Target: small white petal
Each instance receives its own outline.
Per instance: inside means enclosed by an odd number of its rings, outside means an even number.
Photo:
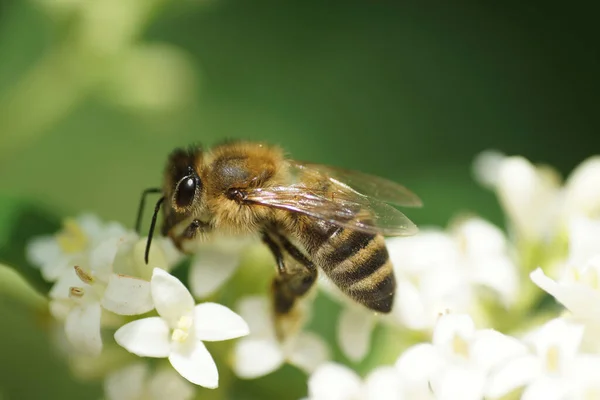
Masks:
[[[406,350],[398,359],[395,366],[406,385],[411,387],[411,390],[421,393],[425,393],[429,392],[429,381],[433,379],[437,375],[439,371],[445,364],[444,360],[433,345],[424,343],[418,344]]]
[[[201,340],[206,341],[218,341],[236,338],[247,335],[249,331],[248,325],[240,316],[232,311],[228,308],[222,305],[214,303],[203,303],[198,305],[194,309],[194,320],[196,331],[196,337]]]
[[[394,300],[394,306],[392,312],[395,318],[404,325],[410,329],[415,330],[423,330],[429,328],[433,325],[431,316],[426,311],[419,289],[411,282],[398,276],[396,294]]]
[[[364,391],[365,400],[400,400],[405,398],[404,389],[401,382],[401,378],[396,368],[392,367],[379,367],[374,370],[365,378]]]
[[[568,283],[558,283],[545,275],[541,269],[537,267],[530,275],[531,280],[542,289],[554,297],[559,302],[575,315],[580,317],[600,320],[600,309],[592,305],[600,306],[600,294],[588,287],[582,284]]]
[[[326,342],[319,336],[310,332],[301,332],[294,340],[292,351],[288,356],[289,362],[307,373],[312,373],[319,366],[329,359],[329,350]]]
[[[112,271],[113,263],[122,239],[121,237],[112,237],[105,240],[98,244],[92,251],[90,255],[90,267],[95,277],[102,282],[107,282]]]
[[[43,277],[46,281],[53,282],[57,280],[67,271],[71,269],[76,265],[81,265],[87,262],[83,254],[78,254],[76,255],[60,255],[57,259],[50,262],[46,263],[41,266],[41,272]]]
[[[438,320],[433,334],[432,343],[440,349],[444,349],[444,351],[451,351],[454,339],[458,336],[466,341],[470,341],[475,332],[475,326],[471,317],[465,314],[447,314],[441,316]]]
[[[528,386],[524,391],[521,397],[521,400],[558,400],[565,399],[568,389],[565,385],[561,383],[559,379],[553,379],[549,377],[541,377]]]
[[[473,369],[457,367],[453,367],[443,372],[442,377],[438,378],[432,388],[437,400],[453,400],[457,399],[464,400],[481,400],[484,394],[485,374],[483,371]]]
[[[326,363],[317,369],[310,377],[308,381],[308,389],[310,400],[349,400],[360,397],[362,386],[361,380],[355,372],[340,364],[332,363]]]
[[[569,220],[568,227],[569,249],[569,254],[568,263],[571,265],[584,265],[590,258],[599,253],[600,245],[600,219],[592,219],[581,217],[574,217]]]
[[[506,157],[503,153],[493,150],[488,150],[482,152],[475,157],[472,167],[474,177],[482,186],[493,189],[497,184],[500,166]]]
[[[166,399],[173,400],[188,400],[193,398],[195,393],[194,387],[186,380],[181,377],[177,372],[170,368],[168,369],[163,369],[154,374],[149,385],[149,393],[152,400],[162,400]]]
[[[542,374],[540,362],[537,358],[531,355],[527,355],[509,361],[490,376],[486,390],[486,395],[492,398],[499,398],[514,390],[531,382]]]
[[[155,307],[159,315],[167,321],[171,327],[175,327],[180,317],[192,313],[195,305],[194,300],[190,293],[180,280],[163,270],[155,267],[151,281],[151,292]]]
[[[86,286],[77,275],[74,268],[72,267],[67,269],[62,273],[60,277],[56,282],[51,289],[49,293],[49,297],[53,299],[63,299],[65,300],[70,299],[70,287],[81,287]]]
[[[99,302],[94,302],[80,306],[74,307],[68,315],[65,324],[65,332],[70,343],[78,350],[84,353],[92,355],[99,355],[102,349],[102,343],[100,331],[101,313],[101,308]]]
[[[169,356],[169,360],[172,365],[181,376],[193,383],[208,388],[214,388],[218,387],[218,371],[215,362],[203,343],[198,340],[192,343],[188,343],[181,348],[172,350]]]
[[[150,291],[150,282],[140,279],[121,275],[111,274],[109,278],[107,286],[102,299],[102,306],[106,309],[120,315],[136,315],[146,313],[154,308],[152,297]]]
[[[548,322],[536,331],[527,336],[526,340],[532,343],[536,350],[537,354],[543,358],[547,358],[547,353],[550,348],[556,348],[560,353],[560,360],[561,366],[567,365],[570,361],[574,359],[577,353],[583,338],[584,326],[580,324],[570,322],[561,318],[557,318]]]
[[[137,400],[142,397],[144,389],[144,384],[148,374],[148,366],[144,363],[140,362],[127,366],[109,374],[104,381],[104,387],[105,395],[107,400]]]
[[[240,300],[237,305],[236,309],[243,320],[247,322],[251,335],[255,336],[268,337],[274,336],[274,331],[273,322],[269,300],[264,296],[247,296]]]
[[[190,270],[189,282],[192,293],[196,296],[201,298],[206,297],[213,293],[223,285],[235,272],[240,262],[240,255],[235,252],[223,250],[205,249],[194,257]]]
[[[495,330],[487,329],[476,332],[474,341],[470,349],[470,356],[479,368],[485,371],[489,371],[493,368],[501,363],[518,356],[522,356],[527,354],[527,347],[517,339],[505,335]]]
[[[280,347],[276,341],[272,340],[248,337],[240,340],[235,343],[233,369],[237,376],[244,379],[252,379],[266,375],[278,369],[284,363],[284,357]]]
[[[56,240],[53,236],[43,236],[32,239],[26,246],[26,257],[29,263],[30,263],[37,267],[41,267],[45,264],[54,262],[56,260],[61,256],[62,252]]]
[[[49,311],[53,317],[60,321],[65,321],[68,315],[72,309],[75,305],[74,302],[69,299],[59,299],[55,300],[51,300],[49,304]]]
[[[162,319],[158,317],[150,317],[131,322],[123,326],[116,331],[114,337],[116,342],[130,352],[143,357],[153,357],[160,358],[167,357],[170,351],[169,328],[166,322]]]
[[[566,184],[566,206],[567,210],[574,214],[581,214],[598,216],[600,212],[600,156],[593,156],[582,162],[571,174]]]
[[[372,331],[375,325],[375,318],[372,312],[357,307],[349,306],[342,311],[338,324],[337,333],[338,342],[343,352],[351,361],[356,362],[361,361],[365,356],[369,350]]]

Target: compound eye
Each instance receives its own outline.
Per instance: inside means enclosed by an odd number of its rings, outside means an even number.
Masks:
[[[185,208],[191,205],[195,197],[196,191],[199,185],[199,181],[197,177],[189,176],[182,179],[178,184],[176,190],[175,197],[175,201],[178,207]]]

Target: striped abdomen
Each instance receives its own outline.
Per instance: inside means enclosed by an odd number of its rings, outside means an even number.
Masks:
[[[386,313],[391,311],[396,286],[392,266],[383,236],[335,226],[324,221],[310,219],[303,224],[298,238],[303,244],[309,256],[344,293],[356,301],[375,311]]]

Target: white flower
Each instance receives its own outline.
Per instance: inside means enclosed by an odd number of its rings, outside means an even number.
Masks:
[[[447,314],[440,317],[433,334],[432,344],[419,344],[405,351],[398,360],[396,366],[410,391],[418,395],[409,398],[425,398],[429,384],[437,400],[451,399],[478,400],[483,397],[489,372],[499,364],[526,352],[526,348],[517,340],[490,329],[476,330],[472,319],[466,315]]]
[[[96,215],[85,214],[73,219],[66,219],[63,223],[63,229],[55,235],[38,237],[29,242],[26,249],[26,254],[30,263],[40,268],[44,279],[51,281],[57,280],[64,271],[71,268],[87,258],[87,252],[91,251],[96,245],[106,239],[124,235],[126,231],[124,227],[115,222],[103,223]]]
[[[76,350],[97,356],[103,348],[100,334],[102,307],[116,314],[123,315],[133,315],[145,313],[153,309],[149,282],[138,278],[112,273],[113,262],[119,246],[126,238],[114,237],[101,242],[92,252],[86,265],[76,266],[63,274],[50,291],[50,310],[55,317],[61,320],[65,320],[65,334]]]
[[[474,308],[477,303],[477,288],[483,286],[493,291],[503,306],[510,306],[515,300],[518,289],[518,275],[516,265],[511,261],[505,237],[498,228],[486,221],[479,218],[468,218],[455,225],[449,234],[435,229],[423,229],[416,236],[408,238],[392,238],[387,241],[389,253],[395,269],[398,285],[393,314],[403,324],[412,329],[419,330],[427,330],[433,327],[440,312],[451,310],[455,312],[475,312]]]
[[[518,156],[502,157],[497,153],[493,152],[484,152],[474,162],[475,174],[485,186],[491,186],[495,189],[503,208],[508,216],[515,231],[526,239],[543,239],[556,232],[556,225],[559,221],[556,217],[561,206],[561,195],[560,182],[556,172],[546,167],[532,165],[527,159]]]
[[[150,373],[147,363],[138,362],[127,366],[111,373],[105,378],[104,385],[104,389],[107,400],[161,400],[165,399],[176,400],[185,400],[192,399],[194,395],[194,388],[178,374],[171,369],[163,369]]]
[[[600,252],[600,219],[593,220],[583,217],[574,217],[569,220],[568,227],[568,235],[569,253],[566,262],[572,265],[581,265],[585,263]]]
[[[574,215],[585,216],[593,218],[600,218],[600,156],[593,156],[582,162],[570,175],[565,185],[565,201],[566,213],[570,216]]]
[[[248,237],[223,237],[219,236],[210,241],[197,246],[193,249],[195,253],[191,262],[189,280],[191,292],[198,298],[205,298],[217,291],[226,281],[232,277],[240,264],[242,254],[253,242],[252,238]]]
[[[497,398],[518,388],[526,386],[521,399],[528,400],[538,399],[542,400],[562,399],[576,391],[586,389],[591,389],[589,378],[590,373],[595,374],[596,384],[600,378],[600,370],[589,370],[589,366],[598,366],[600,362],[598,356],[587,355],[578,353],[584,330],[582,325],[570,323],[563,319],[553,319],[526,337],[524,341],[531,344],[534,354],[526,354],[508,361],[492,375],[488,389],[488,395],[493,398]]]
[[[240,378],[253,379],[273,372],[287,362],[309,373],[313,371],[329,357],[327,345],[318,335],[302,331],[280,343],[276,336],[268,299],[262,296],[251,296],[241,300],[238,307],[240,315],[247,321],[250,328],[250,335],[238,341],[235,345],[233,363],[233,369]]]
[[[600,324],[600,254],[582,266],[578,266],[568,265],[561,278],[557,281],[555,281],[545,275],[541,268],[538,268],[529,275],[534,283],[554,297],[577,317],[587,320],[593,320]]]
[[[340,364],[328,362],[322,365],[312,373],[308,381],[308,400],[391,400],[414,399],[404,396],[401,378],[395,368],[391,367],[381,367],[377,368],[370,373],[363,382],[357,374],[346,366]]]
[[[115,333],[116,342],[130,352],[143,357],[168,358],[175,370],[192,383],[209,388],[216,388],[218,384],[218,372],[214,361],[202,341],[218,341],[236,338],[248,334],[248,326],[242,318],[224,306],[213,303],[203,303],[195,306],[193,298],[187,289],[179,280],[163,270],[155,267],[151,281],[151,292],[155,307],[160,316],[141,319],[126,324]]]

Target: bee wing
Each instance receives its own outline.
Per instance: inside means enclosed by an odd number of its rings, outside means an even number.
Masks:
[[[363,195],[343,185],[339,185],[322,190],[307,187],[302,184],[295,185],[253,189],[247,192],[246,201],[300,213],[343,227],[375,234],[381,234],[389,236],[408,236],[417,233],[418,229],[402,212],[385,203]]]
[[[408,207],[421,207],[422,203],[419,197],[404,186],[390,180],[377,176],[353,170],[349,170],[320,164],[308,163],[293,160],[289,162],[292,171],[297,175],[306,175],[306,174],[330,181],[336,184],[342,184],[351,188],[364,196],[383,202]]]

